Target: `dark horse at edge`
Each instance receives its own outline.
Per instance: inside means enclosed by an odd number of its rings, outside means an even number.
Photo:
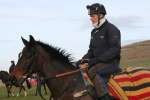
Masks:
[[[24,88],[23,84],[25,80],[26,79],[21,78],[21,80],[22,81],[18,82],[15,77],[11,76],[7,71],[0,71],[0,80],[4,83],[7,90],[7,95],[8,97],[12,95],[13,96],[14,96],[13,91],[11,91],[13,86],[20,88],[19,89],[19,91],[17,95],[18,97],[20,95],[22,88],[24,91],[24,96],[28,95],[27,94],[25,87]]]

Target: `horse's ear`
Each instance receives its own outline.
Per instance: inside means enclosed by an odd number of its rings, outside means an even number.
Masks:
[[[26,40],[21,36],[21,38],[25,46],[29,45],[29,42]]]
[[[28,36],[30,37],[30,44],[33,45],[35,44],[35,40],[32,35]]]

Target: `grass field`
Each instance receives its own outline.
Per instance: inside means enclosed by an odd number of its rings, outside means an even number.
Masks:
[[[143,66],[150,67],[150,40],[147,41],[139,42],[129,45],[128,45],[124,47],[122,47],[121,54],[121,66],[126,67],[130,67]]]
[[[7,92],[5,87],[0,87],[0,100],[42,100],[40,96],[35,96],[35,88],[32,88],[27,90],[28,96],[24,97],[23,91],[20,96],[17,97],[15,94],[15,96],[12,96],[8,98],[7,96]],[[50,94],[46,95],[43,96],[48,100]],[[16,92],[14,93],[16,94]],[[48,89],[47,90],[48,92]]]

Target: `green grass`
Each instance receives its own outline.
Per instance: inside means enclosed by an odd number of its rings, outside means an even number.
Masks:
[[[137,60],[139,59],[127,61],[127,63],[123,62],[121,62],[121,66],[126,67],[140,67],[138,66],[143,67],[150,67],[150,59],[146,59],[142,58],[144,59],[141,59]]]
[[[0,87],[0,100],[42,100],[40,96],[35,96],[35,88],[27,89],[27,92],[28,94],[25,98],[23,93],[23,91],[20,96],[17,97],[16,95],[16,91],[14,92],[15,96],[12,96],[8,98],[7,96],[7,92],[5,87]],[[49,93],[46,95],[43,96],[48,100],[49,98],[50,93],[49,95]],[[47,90],[48,92],[48,89]],[[18,90],[17,89],[17,91],[18,91]]]
[[[133,44],[122,47],[121,54],[121,66],[126,67],[130,67],[145,66],[150,67],[150,40],[148,40],[146,41],[138,42]]]

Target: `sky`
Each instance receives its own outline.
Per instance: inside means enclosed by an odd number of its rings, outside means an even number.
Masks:
[[[120,29],[121,33],[121,42],[122,46],[136,42],[146,40],[150,40],[150,12],[149,14],[150,8],[150,0],[0,0],[0,70],[8,70],[10,63],[13,59],[16,63],[18,59],[18,55],[21,51],[24,46],[21,40],[21,36],[28,40],[29,39],[29,35],[33,35],[36,40],[39,40],[54,46],[64,49],[74,57],[75,61],[79,59],[87,52],[90,40],[90,33],[93,28],[90,22],[88,14],[87,15],[86,5],[89,5],[93,3],[101,3],[105,6],[107,13],[106,17],[108,21],[114,24]]]

